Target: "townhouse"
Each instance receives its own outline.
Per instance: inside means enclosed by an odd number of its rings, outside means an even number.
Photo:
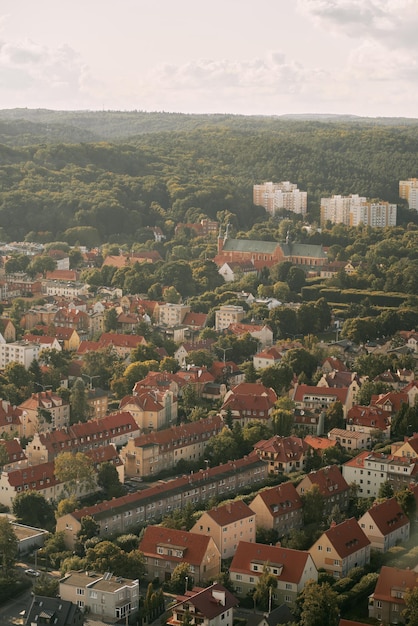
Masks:
[[[106,416],[99,420],[91,420],[85,423],[74,424],[65,429],[59,429],[44,433],[36,432],[32,440],[27,445],[25,451],[30,464],[34,465],[54,460],[59,453],[66,452],[85,452],[103,446],[112,444],[119,447],[126,444],[131,436],[135,437],[139,434],[139,430],[133,417],[127,412],[119,412]]]
[[[250,508],[256,515],[257,528],[271,529],[275,530],[280,538],[287,535],[293,530],[301,529],[303,525],[303,510],[301,498],[292,482],[289,481],[273,487],[260,491],[250,503]]]
[[[324,506],[324,517],[330,514],[333,507],[337,505],[341,511],[347,510],[349,502],[349,497],[350,489],[348,483],[341,473],[337,465],[331,465],[316,471],[313,471],[306,475],[296,487],[297,492],[301,496],[305,495],[314,485],[318,486],[319,491],[323,498]]]
[[[231,557],[235,554],[239,541],[243,541],[255,543],[256,537],[256,516],[253,510],[241,500],[237,500],[229,502],[225,505],[216,507],[204,512],[191,529],[190,532],[212,537],[220,553],[222,559],[226,559]]]
[[[116,620],[124,619],[128,620],[129,616],[138,610],[140,593],[139,586],[139,580],[125,579],[108,573],[98,574],[94,572],[76,571],[69,571],[59,582],[59,595],[62,600],[74,603],[85,613],[86,612],[102,620],[111,620],[112,624]]]
[[[244,382],[237,385],[226,393],[220,412],[225,417],[228,412],[231,412],[233,420],[239,422],[242,428],[252,422],[256,421],[271,425],[271,416],[277,399],[277,395],[273,389],[267,387],[260,383],[248,383]]]
[[[124,462],[127,476],[154,476],[164,469],[174,468],[180,460],[191,462],[196,461],[202,458],[206,447],[210,438],[220,433],[224,425],[222,417],[218,415],[200,421],[187,423],[134,437],[132,436],[121,451],[121,456]]]
[[[403,511],[395,497],[380,502],[375,502],[371,508],[358,520],[360,526],[363,530],[371,543],[371,548],[380,552],[386,552],[392,547],[409,539],[410,529],[410,521]]]
[[[194,534],[190,532],[159,526],[147,526],[139,545],[139,550],[143,553],[148,581],[158,578],[161,582],[170,580],[174,570],[180,563],[188,563],[189,571],[194,583],[198,584],[203,583],[220,574],[221,568],[221,559],[219,550],[211,536]]]
[[[273,596],[276,603],[280,604],[284,603],[289,606],[293,606],[298,595],[309,580],[318,580],[317,568],[309,552],[256,543],[240,542],[229,569],[231,581],[239,597],[244,597],[256,587],[258,579],[263,573],[265,567],[277,580],[277,588],[273,589]]]
[[[311,555],[317,569],[323,569],[336,578],[344,578],[353,567],[363,567],[370,562],[370,541],[361,527],[355,518],[350,518],[338,524],[332,522],[331,527],[326,531],[320,537],[309,550],[310,555]]]
[[[161,520],[163,516],[177,509],[183,509],[188,503],[195,505],[206,502],[212,498],[226,499],[248,487],[260,485],[268,478],[268,472],[266,464],[252,453],[246,457],[211,468],[173,479],[166,482],[159,482],[154,486],[141,491],[100,503],[91,507],[86,507],[60,517],[57,521],[57,531],[64,531],[65,543],[72,550],[77,534],[81,527],[81,519],[87,515],[92,516],[99,524],[99,536],[103,537],[115,533],[123,533],[135,525],[144,526]]]

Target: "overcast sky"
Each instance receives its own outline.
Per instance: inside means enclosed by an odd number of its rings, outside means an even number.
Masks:
[[[75,110],[129,110],[280,115],[291,113],[341,113],[369,116],[395,116],[418,117],[418,0],[0,0],[0,108],[24,107]]]

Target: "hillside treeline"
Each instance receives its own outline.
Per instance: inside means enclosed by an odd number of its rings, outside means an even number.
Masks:
[[[398,180],[418,176],[418,123],[386,125],[353,122],[281,121],[276,124],[267,117],[265,127],[259,118],[246,126],[240,117],[228,126],[226,122],[193,129],[143,133],[126,141],[112,142],[40,143],[18,145],[31,122],[22,122],[22,135],[17,132],[18,122],[1,122],[2,137],[5,125],[12,124],[16,132],[14,145],[0,144],[0,223],[2,239],[22,240],[30,233],[44,233],[46,241],[65,240],[70,243],[97,244],[105,242],[130,243],[144,239],[144,227],[158,225],[168,234],[178,222],[195,221],[203,216],[223,221],[230,219],[237,231],[245,230],[266,219],[265,210],[252,206],[252,185],[267,180],[290,180],[308,192],[309,220],[318,221],[320,197],[325,195],[353,193],[398,203],[398,223],[417,222],[417,215],[407,210],[398,197]],[[89,140],[92,132],[86,129],[85,137]]]

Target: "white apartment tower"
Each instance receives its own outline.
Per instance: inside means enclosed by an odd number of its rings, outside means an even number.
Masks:
[[[321,216],[321,225],[325,225],[327,221],[336,224],[340,223],[350,226],[356,226],[363,224],[375,227],[396,226],[397,206],[384,201],[370,201],[356,194],[348,196],[335,195],[330,198],[321,198],[321,204],[320,208]]]
[[[271,215],[275,215],[276,210],[281,209],[304,215],[307,211],[307,192],[301,191],[297,188],[297,185],[288,181],[278,183],[268,182],[258,185],[253,185],[253,203],[257,206],[262,206]]]
[[[418,211],[418,178],[411,178],[404,181],[399,181],[399,196],[402,198],[407,200],[409,208]]]

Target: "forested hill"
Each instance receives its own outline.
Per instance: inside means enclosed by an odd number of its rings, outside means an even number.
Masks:
[[[0,111],[0,216],[1,238],[22,239],[30,232],[47,232],[55,239],[60,239],[68,229],[93,228],[97,242],[116,241],[126,243],[140,239],[144,227],[158,225],[165,229],[180,221],[193,221],[203,215],[216,219],[219,212],[227,211],[237,230],[248,230],[254,222],[265,218],[264,210],[252,206],[252,184],[268,180],[290,180],[308,192],[309,219],[318,219],[320,196],[353,193],[398,203],[398,180],[418,176],[418,120],[360,120],[356,118],[310,120],[270,118],[249,118],[241,116],[185,116],[180,114],[102,113],[26,112],[28,119],[17,118],[27,110]],[[123,136],[122,127],[131,125],[131,138],[104,140],[103,133],[110,134],[113,123],[115,136]],[[400,225],[417,219],[417,215],[401,207],[398,212]],[[171,125],[171,130],[160,130]]]
[[[44,109],[2,109],[0,113],[0,142],[9,145],[26,145],[38,143],[75,143],[83,141],[110,141],[125,140],[142,134],[169,131],[189,131],[214,126],[242,130],[279,132],[287,127],[290,122],[348,123],[367,127],[374,126],[392,126],[401,127],[418,125],[418,119],[400,118],[364,118],[347,115],[313,115],[251,116],[224,114],[190,114],[159,112],[129,111],[56,111]]]

